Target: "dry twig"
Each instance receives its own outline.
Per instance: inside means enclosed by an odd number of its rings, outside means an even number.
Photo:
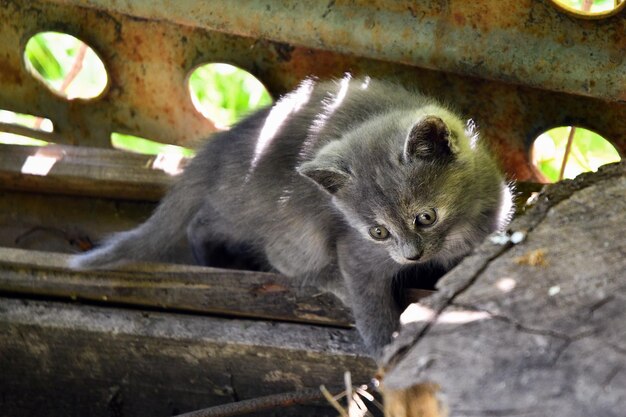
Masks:
[[[321,389],[309,389],[272,395],[246,400],[225,404],[178,415],[177,417],[226,417],[242,415],[249,413],[275,408],[282,408],[300,404],[310,403],[322,399],[326,396]],[[332,392],[339,392],[340,388],[333,388]],[[328,394],[332,397],[328,390],[324,388]]]

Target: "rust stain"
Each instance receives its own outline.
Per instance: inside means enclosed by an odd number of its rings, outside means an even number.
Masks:
[[[364,22],[364,26],[366,30],[367,29],[371,30],[376,24],[376,22],[374,18],[370,16],[368,16]]]
[[[404,40],[410,40],[412,36],[412,31],[411,29],[407,27],[408,28],[404,28],[401,35]]]
[[[297,78],[303,78],[313,74],[321,78],[328,78],[340,76],[345,72],[349,70],[351,66],[351,59],[328,51],[316,50],[308,48],[296,47],[292,52],[292,58],[286,70],[293,74]]]
[[[9,84],[22,85],[23,81],[21,68],[14,67],[11,63],[4,60],[0,60],[0,84]]]
[[[414,385],[407,388],[394,390],[385,388],[383,379],[382,389],[384,401],[384,406],[385,416],[392,417],[417,416],[424,417],[446,417],[448,414],[445,405],[440,402],[440,396],[436,394],[442,389],[438,384],[428,382]]]
[[[453,13],[454,20],[457,25],[464,26],[466,23],[466,18],[464,14],[458,12],[454,12],[456,13]]]
[[[262,284],[254,289],[254,292],[261,294],[267,294],[282,293],[287,292],[290,290],[288,288],[280,284],[279,284],[272,282],[268,282],[263,284]]]
[[[514,259],[514,262],[519,265],[523,265],[544,267],[548,267],[548,262],[546,258],[547,250],[543,248],[541,248],[529,252],[521,256]]]

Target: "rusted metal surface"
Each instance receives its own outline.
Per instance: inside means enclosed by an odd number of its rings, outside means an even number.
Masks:
[[[215,1],[207,2],[67,0],[0,1],[0,54],[0,108],[47,117],[53,121],[58,142],[109,148],[110,132],[130,133],[162,142],[190,145],[210,134],[215,128],[193,108],[184,79],[195,66],[209,62],[227,62],[246,69],[259,78],[276,97],[307,76],[333,77],[346,71],[393,79],[443,99],[477,121],[484,138],[494,144],[503,166],[514,179],[534,179],[528,151],[533,139],[542,131],[560,125],[576,124],[596,131],[612,141],[622,155],[626,155],[626,119],[624,55],[626,36],[624,13],[601,22],[580,21],[560,13],[545,0],[537,1],[466,2],[462,1],[388,2],[305,2]],[[31,35],[46,30],[62,31],[82,39],[95,49],[109,70],[110,88],[99,99],[66,101],[50,92],[27,72],[22,61],[23,48]]]
[[[184,86],[186,73],[180,69],[189,66],[182,47],[185,29],[175,29],[168,25],[127,18],[118,15],[73,7],[64,7],[44,2],[3,1],[0,6],[0,18],[4,24],[0,27],[0,84],[2,88],[0,108],[51,118],[56,131],[68,144],[87,144],[104,147],[110,146],[110,133],[114,131],[133,134],[164,142],[182,142],[184,138],[197,137],[211,131],[211,123],[195,111]],[[49,30],[69,33],[88,43],[104,61],[110,80],[109,90],[98,100],[78,100],[68,101],[54,94],[30,75],[23,64],[23,53],[26,42],[35,33]]]
[[[122,2],[109,0],[55,0],[63,4],[85,4],[105,10],[112,10],[152,20],[162,20],[255,38],[261,38],[438,70],[511,82],[553,90],[614,100],[626,100],[626,63],[623,52],[626,46],[625,16],[595,22],[587,22],[564,15],[547,0],[509,0],[487,1],[447,0],[404,1],[370,0],[303,1],[293,0],[214,0],[207,2],[157,0],[139,0]]]

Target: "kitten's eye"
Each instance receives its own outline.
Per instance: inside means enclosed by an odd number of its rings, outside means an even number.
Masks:
[[[437,214],[435,209],[427,209],[415,216],[414,222],[415,226],[430,226],[434,224],[437,220]]]
[[[369,229],[369,233],[371,237],[377,240],[384,240],[388,238],[389,236],[389,231],[383,226],[374,226]]]

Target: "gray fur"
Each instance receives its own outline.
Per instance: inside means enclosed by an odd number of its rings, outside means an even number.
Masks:
[[[441,264],[449,268],[491,232],[506,225],[511,207],[510,193],[492,157],[460,118],[433,100],[383,81],[345,77],[341,81],[320,83],[306,79],[297,90],[283,97],[272,107],[253,114],[228,131],[214,135],[198,153],[150,219],[135,229],[114,235],[99,248],[73,258],[70,265],[76,269],[109,267],[125,260],[166,261],[173,245],[188,239],[199,262],[216,265],[218,246],[239,250],[283,274],[334,292],[353,309],[358,329],[371,353],[376,357],[397,328],[399,311],[392,294],[393,277],[407,266]],[[427,227],[414,224],[416,215],[433,207],[439,220]],[[368,232],[373,226],[383,226],[390,231],[387,240],[374,240]]]

